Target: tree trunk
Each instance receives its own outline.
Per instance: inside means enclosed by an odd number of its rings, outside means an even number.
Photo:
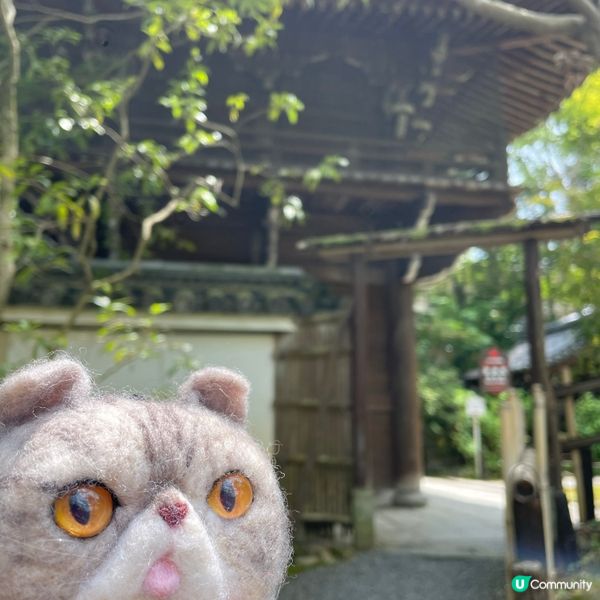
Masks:
[[[9,295],[15,270],[14,241],[14,222],[16,209],[15,182],[14,170],[19,153],[17,87],[20,70],[20,47],[14,26],[15,8],[12,0],[0,0],[0,27],[8,52],[8,64],[5,76],[0,82],[0,321]]]
[[[279,234],[281,215],[281,209],[279,205],[271,203],[269,208],[267,217],[268,235],[268,242],[266,266],[272,268],[277,268],[279,251]]]

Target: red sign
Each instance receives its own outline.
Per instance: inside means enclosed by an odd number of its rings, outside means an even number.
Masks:
[[[510,372],[507,359],[498,349],[494,347],[486,351],[484,356],[480,364],[480,385],[483,392],[494,394],[498,394],[504,391],[510,387]]]

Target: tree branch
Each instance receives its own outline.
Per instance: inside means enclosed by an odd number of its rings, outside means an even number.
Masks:
[[[63,20],[68,20],[86,24],[93,24],[105,21],[125,21],[139,18],[144,15],[144,11],[134,11],[118,13],[108,13],[93,15],[82,15],[82,14],[44,6],[36,3],[26,3],[22,2],[18,5],[20,9],[35,12]]]
[[[104,198],[109,192],[113,182],[121,155],[122,148],[128,140],[130,133],[128,107],[131,100],[143,83],[149,71],[150,59],[146,57],[136,78],[123,95],[117,108],[121,133],[107,131],[111,139],[116,143],[105,170],[102,184],[95,194],[95,199],[99,207]],[[94,291],[103,283],[113,283],[106,278],[99,280],[94,280],[94,276],[90,261],[96,249],[96,241],[95,234],[99,213],[90,212],[85,221],[84,233],[76,255],[77,260],[83,271],[85,279],[85,286],[69,316],[63,330],[65,334],[74,326],[78,317],[85,308],[92,296]],[[136,270],[137,266],[122,278],[124,279]],[[118,279],[114,282],[122,280]]]
[[[126,279],[135,273],[138,269],[145,250],[151,238],[154,227],[169,218],[177,209],[182,200],[181,198],[174,198],[167,203],[163,208],[143,219],[141,229],[141,234],[132,258],[128,266],[121,271],[97,281],[96,284],[114,284]]]

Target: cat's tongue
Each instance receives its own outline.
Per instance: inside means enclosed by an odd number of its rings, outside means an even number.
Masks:
[[[143,582],[143,592],[153,598],[162,600],[167,599],[178,590],[180,583],[180,577],[178,569],[174,562],[165,556],[156,561],[149,570]]]

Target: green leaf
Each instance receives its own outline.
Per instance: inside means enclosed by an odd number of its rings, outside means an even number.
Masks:
[[[208,85],[209,81],[209,77],[207,69],[203,66],[199,66],[191,71],[190,75],[194,79],[201,85],[204,86]]]
[[[15,170],[12,168],[4,164],[0,163],[0,177],[13,180],[15,178],[16,174]]]
[[[153,51],[151,55],[151,59],[154,67],[156,70],[161,71],[163,70],[165,65],[164,60],[160,52],[158,51]]]
[[[168,303],[152,303],[149,308],[149,313],[154,316],[160,315],[165,313],[169,311],[172,306]]]
[[[245,93],[236,93],[238,94],[230,95],[226,100],[226,105],[229,109],[229,118],[231,122],[238,122],[240,114],[245,108],[246,104],[249,100],[249,96]]]
[[[268,119],[272,121],[278,121],[282,113],[285,113],[290,124],[296,124],[298,120],[299,114],[305,107],[301,100],[294,94],[287,92],[273,92],[270,96],[269,106],[267,112]]]

